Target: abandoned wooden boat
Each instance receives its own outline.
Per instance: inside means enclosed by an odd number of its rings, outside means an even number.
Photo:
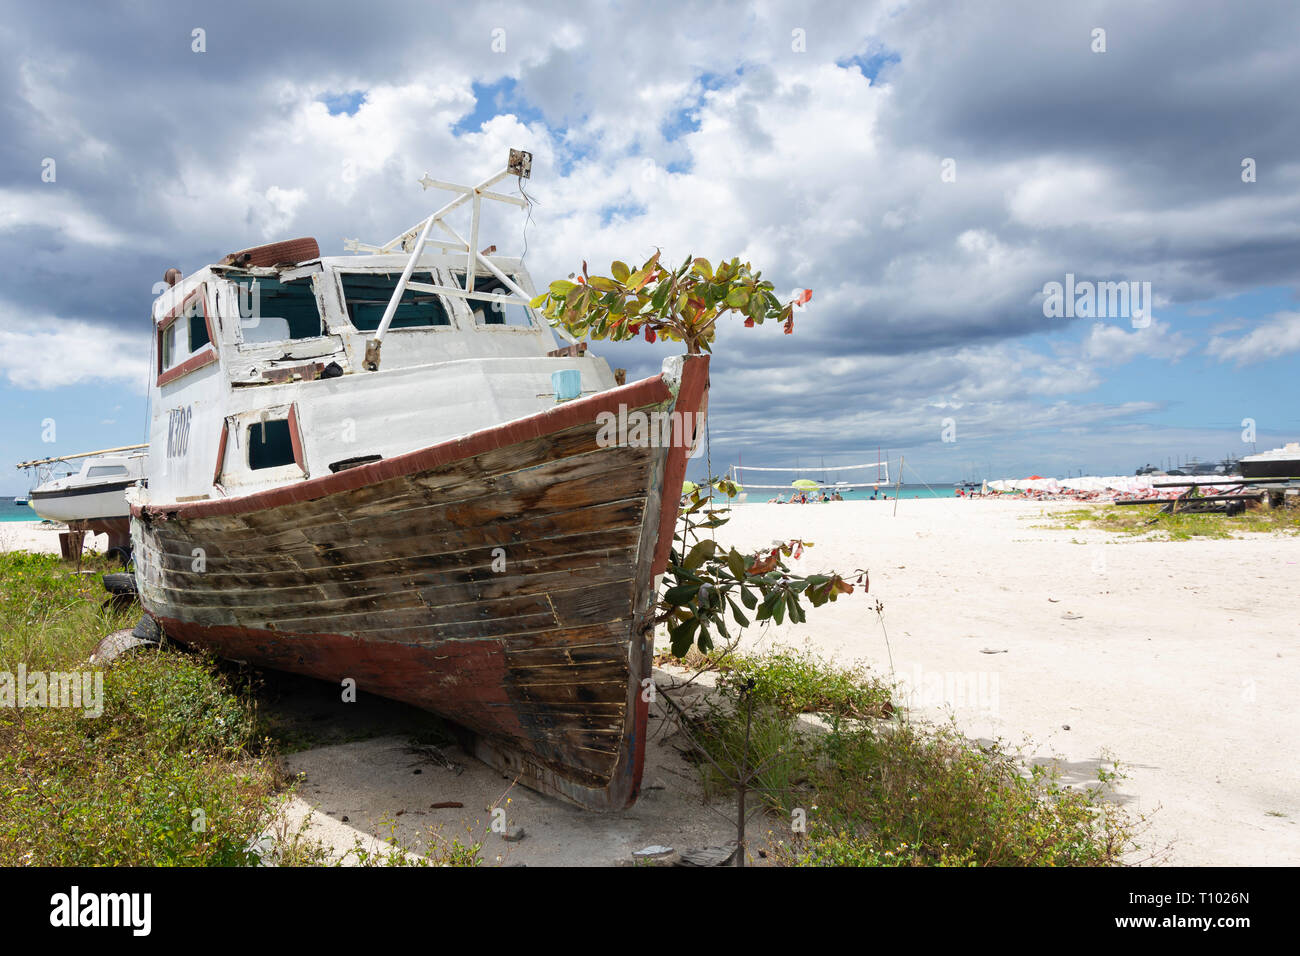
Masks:
[[[338,682],[434,711],[472,732],[476,754],[529,786],[596,809],[621,809],[637,797],[646,741],[656,576],[666,566],[686,463],[702,424],[708,357],[672,356],[660,375],[620,386],[606,363],[575,343],[556,349],[550,327],[527,304],[533,289],[520,260],[478,252],[478,206],[484,199],[516,201],[488,190],[507,175],[527,176],[530,156],[513,151],[507,168],[471,188],[424,180],[460,195],[414,228],[381,247],[352,244],[360,256],[322,257],[311,239],[248,250],[173,282],[155,303],[156,364],[148,483],[132,496],[132,528],[139,599],[169,637],[228,657]],[[442,218],[463,203],[473,203],[468,242]],[[638,416],[659,426],[611,438],[610,420]],[[451,238],[435,244],[427,238],[435,225]]]

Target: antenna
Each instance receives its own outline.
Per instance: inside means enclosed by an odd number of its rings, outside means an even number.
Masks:
[[[466,186],[435,179],[426,173],[419,181],[423,188],[437,188],[460,194],[416,225],[381,245],[370,245],[355,239],[344,240],[346,251],[384,255],[400,250],[411,254],[374,335],[367,343],[364,364],[369,371],[378,371],[380,364],[380,348],[404,293],[409,290],[483,301],[528,306],[531,297],[491,257],[492,248],[479,252],[480,217],[482,200],[496,201],[525,208],[530,204],[525,199],[492,191],[488,188],[512,174],[521,180],[531,177],[532,154],[526,151],[510,149],[506,166],[473,186]],[[410,281],[424,248],[431,242],[451,253],[465,253],[465,288]],[[479,292],[475,290],[476,271],[480,265],[493,275],[509,290],[509,294]],[[445,220],[448,215],[467,203],[472,205],[468,240]],[[450,237],[450,241],[429,239],[434,225]],[[576,341],[561,329],[560,334],[572,343]]]

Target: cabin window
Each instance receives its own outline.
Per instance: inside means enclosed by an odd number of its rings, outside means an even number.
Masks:
[[[473,299],[465,299],[473,314],[476,325],[522,328],[531,328],[533,324],[527,307],[521,304],[496,302]],[[490,275],[475,275],[475,291],[490,294],[515,295],[497,276]],[[457,272],[454,277],[461,288],[466,288],[465,272]]]
[[[247,344],[313,338],[323,335],[322,320],[310,276],[283,283],[273,278],[243,278],[236,281],[242,340]]]
[[[285,419],[273,419],[253,423],[249,426],[247,443],[250,470],[258,470],[296,464],[289,421]]]
[[[400,273],[345,273],[340,273],[348,317],[357,331],[376,331],[400,277]],[[450,315],[440,297],[431,293],[414,291],[408,288],[404,292],[390,325],[391,329],[412,328],[443,327],[451,325]],[[411,281],[432,283],[432,275],[425,273],[414,273]]]
[[[188,328],[189,351],[192,355],[211,341],[209,333],[201,294],[188,299],[184,307],[184,315],[187,320]]]
[[[205,307],[206,286],[200,284],[159,321],[156,342],[158,386],[167,384],[217,361],[217,357]]]
[[[175,357],[176,324],[172,324],[162,331],[160,338],[160,371],[168,370],[174,363]]]
[[[123,466],[91,466],[86,473],[86,478],[123,477],[128,477],[128,470]]]

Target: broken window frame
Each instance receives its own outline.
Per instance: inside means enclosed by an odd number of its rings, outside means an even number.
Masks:
[[[309,272],[286,279],[283,273],[261,274],[251,272],[226,275],[227,292],[234,300],[233,309],[227,304],[226,315],[233,315],[237,322],[238,336],[239,352],[287,343],[311,342],[326,338],[332,334],[319,284],[314,279],[315,273]],[[285,320],[289,325],[287,337],[252,341],[245,335],[245,330],[254,327],[245,325],[245,317],[242,310],[244,299],[243,285],[269,281],[283,288],[303,282],[313,304],[318,324],[315,335],[295,336],[289,319],[283,316],[266,316]]]
[[[157,365],[156,387],[161,387],[217,361],[218,357],[210,312],[207,303],[207,283],[201,283],[181,298],[180,303],[166,313],[157,323],[156,338]],[[188,325],[192,316],[201,314],[209,340],[195,352],[189,352],[184,360],[177,362],[178,335],[176,328],[181,319],[185,317],[187,324],[187,345],[189,344]],[[191,303],[198,309],[198,313],[190,313]]]
[[[477,317],[476,303],[489,308],[495,303],[485,300],[466,297],[462,300],[468,312],[473,329],[495,332],[541,332],[544,327],[538,313],[524,302],[513,301],[506,305],[523,309],[527,324],[515,325],[504,323],[491,323],[479,321]],[[479,268],[475,273],[475,291],[485,291],[480,287],[480,283],[487,283],[500,288],[492,290],[500,294],[513,295],[512,291],[495,274]],[[467,275],[465,268],[452,268],[447,270],[451,283],[462,290],[466,287]],[[507,272],[507,277],[513,282],[524,287],[521,277]]]
[[[351,331],[363,335],[373,335],[378,328],[362,328],[356,324],[350,311],[348,293],[344,281],[344,276],[376,276],[393,277],[394,290],[401,277],[401,269],[390,270],[345,268],[341,266],[332,269],[342,311],[342,316]],[[441,332],[458,331],[461,327],[457,311],[448,296],[407,288],[406,293],[432,298],[437,301],[447,319],[447,323],[413,326],[398,326],[395,321],[390,327],[391,332]],[[437,267],[430,267],[425,270],[417,270],[416,275],[427,275],[432,281],[437,279]],[[386,298],[381,301],[386,306],[388,302]],[[377,298],[373,303],[380,303]]]

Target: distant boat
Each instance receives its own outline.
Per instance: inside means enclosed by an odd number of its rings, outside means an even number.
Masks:
[[[1245,457],[1240,460],[1241,473],[1243,477],[1249,479],[1272,478],[1300,478],[1300,442],[1290,442],[1283,447],[1266,452]]]
[[[1229,457],[1216,462],[1200,460],[1193,458],[1185,462],[1180,466],[1166,470],[1149,463],[1135,470],[1135,476],[1205,476],[1218,475],[1227,476],[1239,474],[1240,460]]]
[[[25,497],[15,497],[13,501],[15,506],[29,506],[29,500]]]
[[[83,458],[80,469],[70,474],[46,480],[30,492],[28,503],[39,518],[68,524],[69,531],[108,535],[110,552],[117,551],[125,562],[130,549],[130,508],[126,499],[127,489],[144,479],[148,453],[127,448],[101,453],[68,456],[60,461]]]

